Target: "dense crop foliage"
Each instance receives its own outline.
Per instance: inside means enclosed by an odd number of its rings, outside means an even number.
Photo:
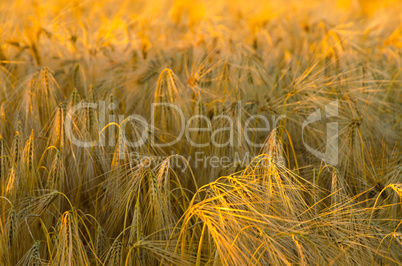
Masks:
[[[0,265],[252,265],[400,265],[402,261],[402,166],[401,161],[402,75],[402,5],[396,1],[152,1],[96,1],[4,0],[0,5]],[[329,124],[336,125],[336,152],[319,157],[311,150],[324,152],[330,148]],[[322,119],[306,124],[314,111]],[[143,138],[143,145],[132,145]],[[142,119],[130,119],[131,114]]]

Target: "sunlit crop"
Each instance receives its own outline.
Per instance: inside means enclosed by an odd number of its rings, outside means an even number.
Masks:
[[[162,0],[117,1],[107,0],[1,0],[0,5],[0,265],[349,265],[402,265],[402,172],[401,139],[402,99],[402,7],[400,1],[386,0],[290,1],[226,0],[202,1]]]

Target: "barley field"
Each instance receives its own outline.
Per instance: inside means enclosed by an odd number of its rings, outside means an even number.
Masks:
[[[401,151],[402,83],[402,2],[394,0],[281,1],[197,0],[122,0],[1,0],[0,5],[0,265],[402,265],[402,156]]]

